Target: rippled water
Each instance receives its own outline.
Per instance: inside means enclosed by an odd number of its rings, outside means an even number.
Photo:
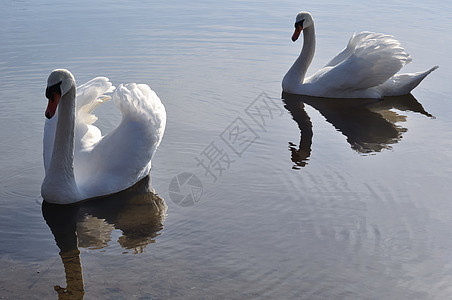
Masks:
[[[452,292],[452,240],[448,231],[452,225],[451,182],[452,175],[451,84],[450,1],[349,2],[333,3],[325,1],[304,4],[297,1],[162,2],[79,1],[76,6],[58,1],[24,1],[0,1],[0,140],[0,268],[0,298],[15,299],[73,297],[123,299],[447,299]],[[150,84],[167,108],[168,122],[165,137],[154,159],[151,177],[154,193],[146,190],[146,182],[112,198],[61,208],[43,204],[39,189],[43,178],[42,151],[46,79],[52,68],[70,68],[79,84],[99,75],[108,76],[115,85],[130,81]],[[302,44],[290,42],[295,14],[301,10],[309,10],[316,20],[317,48],[311,71],[316,70],[343,48],[354,31],[368,30],[394,34],[413,57],[413,62],[405,68],[409,73],[440,65],[410,96],[374,101],[336,101],[307,97],[281,96],[280,80],[297,56]],[[112,102],[97,111],[101,130],[110,129],[120,118]]]

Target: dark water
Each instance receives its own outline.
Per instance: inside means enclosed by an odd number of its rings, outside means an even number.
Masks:
[[[0,6],[0,140],[0,268],[0,298],[11,299],[93,298],[119,299],[447,299],[452,292],[452,241],[449,232],[452,225],[451,180],[452,176],[451,87],[450,1],[400,1],[394,4],[379,2],[331,2],[301,3],[297,1],[195,2],[83,1],[73,5],[55,1],[1,1]],[[167,106],[168,120],[166,134],[153,162],[151,177],[153,192],[149,192],[147,182],[113,198],[62,208],[43,205],[39,187],[43,178],[42,149],[46,79],[52,68],[70,68],[79,84],[97,76],[107,76],[116,85],[128,82],[148,83]],[[439,66],[410,96],[378,100],[338,101],[306,97],[281,96],[280,80],[298,55],[302,43],[290,42],[295,14],[301,10],[309,10],[316,20],[317,48],[311,71],[315,71],[345,46],[353,32],[367,30],[394,34],[414,59],[406,68],[407,73]],[[112,102],[98,109],[99,127],[107,132],[120,118]]]

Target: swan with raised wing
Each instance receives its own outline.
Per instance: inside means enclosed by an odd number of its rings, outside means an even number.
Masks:
[[[314,22],[310,12],[300,12],[296,17],[294,34],[291,39],[295,42],[303,30],[304,41],[301,53],[295,62],[283,78],[282,85],[283,91],[288,93],[321,97],[340,98],[381,98],[387,96],[396,96],[409,94],[425,77],[439,66],[435,66],[427,71],[407,74],[396,74],[402,67],[411,61],[410,57],[401,46],[399,42],[391,36],[379,33],[365,32],[354,34],[345,49],[338,54],[327,64],[311,76],[306,77],[306,72],[313,58],[315,50],[315,35]]]
[[[67,204],[112,194],[127,189],[149,174],[151,166],[151,160],[162,139],[166,123],[166,111],[158,96],[145,84],[132,84],[120,85],[116,90],[106,77],[98,77],[77,88],[74,77],[67,69],[56,69],[48,76],[46,96],[49,100],[45,114],[47,118],[44,130],[44,157],[45,177],[41,187],[41,194],[46,202],[61,204]],[[92,113],[95,107],[110,99],[105,93],[113,92],[113,101],[122,114],[122,119],[119,125],[103,137],[98,128],[92,124],[98,119]]]

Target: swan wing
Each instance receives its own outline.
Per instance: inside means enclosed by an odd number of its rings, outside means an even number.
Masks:
[[[122,119],[119,125],[94,145],[90,151],[80,153],[80,159],[83,163],[76,168],[76,181],[87,197],[110,194],[128,188],[141,179],[148,175],[151,167],[151,160],[162,139],[166,123],[166,111],[158,96],[147,85],[131,83],[126,85],[120,85],[113,95],[113,101],[122,114]]]
[[[385,82],[400,70],[403,66],[411,61],[410,57],[400,45],[400,43],[391,36],[382,34],[366,32],[353,35],[346,49],[345,49],[329,62],[326,66],[310,77],[306,79],[305,83],[321,86],[323,90],[328,91],[330,97],[336,93],[351,93],[355,91],[373,88]]]
[[[366,42],[366,40],[382,38],[385,34],[364,31],[359,33],[354,33],[352,37],[350,39],[346,47],[325,65],[324,67],[335,66],[346,59],[352,55],[359,45]]]
[[[92,113],[96,107],[112,99],[111,97],[104,94],[113,92],[115,88],[107,77],[97,77],[77,87],[76,114],[75,147],[75,152],[85,151],[89,149],[102,138],[101,132],[97,127],[93,125],[98,118]]]
[[[96,102],[95,100],[100,97],[104,94],[112,92],[116,89],[112,84],[107,77],[96,77],[85,83],[77,87],[77,93],[76,91],[77,98],[76,103],[77,101],[77,110],[91,103]]]

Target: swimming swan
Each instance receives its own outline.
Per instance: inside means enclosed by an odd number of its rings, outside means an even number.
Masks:
[[[45,124],[43,144],[45,175],[41,188],[41,193],[44,200],[51,203],[64,204],[74,203],[83,200],[112,194],[128,188],[149,174],[151,166],[151,160],[162,139],[166,123],[166,111],[158,96],[145,84],[132,84],[121,85],[115,90],[108,78],[98,77],[76,88],[74,76],[67,70],[57,69],[48,76],[46,96],[49,100],[45,115],[48,119]],[[102,94],[114,91],[113,101],[122,114],[122,119],[119,125],[103,137],[98,128],[92,124],[98,119],[91,112],[99,105],[111,98]]]
[[[392,36],[379,33],[365,32],[354,34],[345,49],[337,55],[327,64],[310,77],[305,78],[307,70],[313,58],[315,50],[315,35],[314,22],[310,12],[301,12],[296,16],[295,31],[292,37],[293,42],[297,40],[303,30],[304,41],[301,53],[295,62],[283,78],[282,85],[283,91],[288,93],[321,97],[340,98],[381,98],[385,96],[396,96],[409,94],[426,76],[439,66],[436,66],[426,71],[408,74],[396,74],[402,67],[411,61],[410,57],[400,45],[399,41],[395,40]]]

